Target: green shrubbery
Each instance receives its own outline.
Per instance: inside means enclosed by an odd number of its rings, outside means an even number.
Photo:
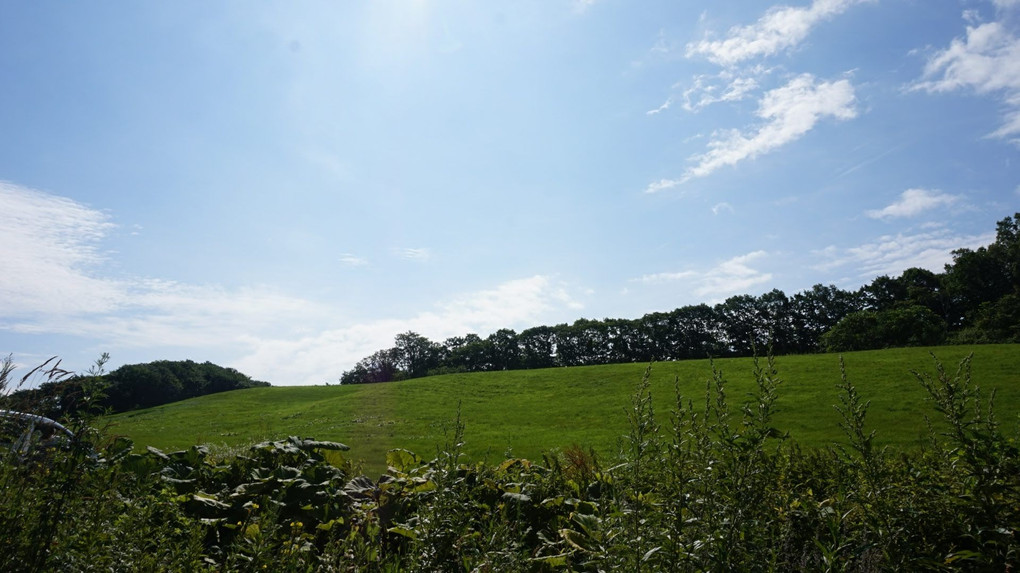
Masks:
[[[898,307],[879,311],[865,310],[852,313],[843,318],[838,324],[820,337],[820,344],[827,352],[843,352],[898,347],[921,346],[935,346],[945,342],[947,335],[947,323],[927,307],[916,305]]]
[[[824,450],[802,450],[772,423],[783,385],[771,359],[756,364],[754,393],[739,404],[731,402],[724,373],[716,371],[698,401],[677,392],[663,416],[663,402],[651,399],[647,375],[637,389],[629,412],[630,432],[621,438],[619,456],[605,459],[571,446],[541,462],[510,458],[495,466],[468,463],[460,454],[465,432],[458,419],[446,445],[430,462],[402,449],[387,454],[388,471],[377,480],[363,476],[342,457],[340,444],[295,438],[256,445],[243,455],[215,462],[201,446],[169,454],[152,449],[133,454],[125,440],[107,437],[83,423],[72,423],[77,437],[64,447],[34,450],[29,457],[8,450],[0,467],[0,570],[548,571],[911,570],[933,569],[1004,570],[1020,559],[1020,457],[1013,433],[1002,432],[987,398],[970,381],[968,359],[953,373],[936,363],[933,372],[917,375],[940,419],[916,421],[929,426],[929,444],[919,452],[878,449],[866,424],[868,404],[845,374],[834,392],[833,423],[842,426],[847,441]]]

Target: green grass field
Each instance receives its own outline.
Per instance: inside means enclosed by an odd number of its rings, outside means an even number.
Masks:
[[[540,458],[543,453],[575,444],[607,454],[615,451],[618,438],[627,432],[626,411],[647,364],[600,366],[449,375],[376,385],[260,388],[223,393],[109,417],[110,433],[131,437],[139,448],[148,445],[169,450],[204,444],[230,447],[293,435],[339,441],[353,447],[349,454],[373,474],[384,469],[385,451],[399,446],[429,457],[451,437],[459,403],[466,429],[464,450],[469,459],[495,461],[511,450],[515,457]],[[878,431],[878,443],[909,448],[917,444],[925,431],[924,414],[937,419],[912,371],[935,372],[931,351],[953,373],[962,358],[973,352],[973,381],[986,392],[996,388],[996,412],[1007,433],[1014,432],[1020,419],[1020,344],[898,349],[844,354],[848,376],[865,399],[872,401],[867,424]],[[843,439],[833,404],[838,403],[839,355],[778,356],[775,361],[782,382],[775,425],[804,447],[821,447]],[[713,374],[708,360],[652,364],[651,382],[655,409],[661,424],[668,424],[668,413],[675,403],[674,379],[678,379],[681,392],[697,405],[704,402],[706,383]],[[731,406],[738,408],[754,385],[752,359],[720,359],[715,364],[729,382],[728,396]]]

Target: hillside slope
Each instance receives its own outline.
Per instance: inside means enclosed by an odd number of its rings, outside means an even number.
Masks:
[[[164,449],[179,449],[198,443],[235,446],[294,434],[344,442],[352,447],[351,458],[363,460],[368,470],[381,470],[387,449],[401,446],[428,457],[451,435],[459,404],[466,430],[465,453],[472,459],[495,460],[511,449],[515,456],[538,458],[545,452],[575,444],[604,453],[613,453],[618,437],[625,433],[631,396],[647,365],[626,364],[601,366],[447,375],[374,385],[256,388],[222,393],[109,417],[110,432],[130,436],[139,447],[149,445]],[[848,376],[865,399],[872,402],[867,424],[878,431],[878,443],[909,447],[918,443],[925,429],[924,414],[936,420],[938,416],[926,402],[924,392],[911,371],[934,372],[932,353],[953,373],[961,359],[973,352],[973,381],[984,390],[996,389],[996,411],[1008,434],[1016,429],[1020,407],[1020,344],[896,349],[844,354]],[[832,405],[838,402],[839,356],[832,354],[777,357],[775,362],[781,382],[776,425],[803,446],[823,446],[843,438]],[[668,413],[675,402],[674,379],[684,397],[703,404],[706,383],[713,376],[709,360],[652,364],[651,377],[654,406],[661,424],[668,424]],[[752,359],[721,359],[714,363],[728,381],[728,396],[732,407],[742,403],[754,384]]]

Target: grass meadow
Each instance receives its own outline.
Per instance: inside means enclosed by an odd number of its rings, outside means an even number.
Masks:
[[[466,428],[464,452],[469,460],[495,462],[508,455],[538,460],[545,453],[575,445],[606,455],[615,453],[628,429],[627,411],[647,364],[616,365],[447,375],[373,385],[257,388],[223,393],[108,417],[109,432],[131,438],[139,449],[149,445],[165,450],[183,449],[199,443],[225,453],[261,441],[294,435],[342,442],[352,447],[348,455],[371,475],[384,471],[387,450],[403,447],[427,457],[451,440],[458,407]],[[985,392],[996,389],[995,409],[1006,433],[1012,435],[1020,422],[1020,344],[894,349],[843,354],[848,378],[871,404],[866,425],[877,431],[876,444],[914,449],[925,436],[924,415],[939,423],[914,372],[934,372],[932,353],[950,370],[973,352],[973,381]],[[774,425],[803,447],[821,447],[846,440],[833,407],[839,401],[840,355],[822,354],[777,357],[775,361],[781,381]],[[704,404],[706,384],[713,377],[710,360],[653,363],[650,376],[653,407],[664,418],[675,405],[675,387],[697,406]],[[727,379],[729,402],[735,406],[743,402],[754,387],[754,363],[749,358],[715,360],[715,367]]]

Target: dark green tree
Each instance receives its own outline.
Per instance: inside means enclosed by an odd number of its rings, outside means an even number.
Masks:
[[[907,287],[904,283],[887,275],[881,275],[873,280],[869,285],[862,287],[861,295],[866,308],[876,311],[886,310],[903,303],[907,300]]]
[[[441,347],[427,338],[411,330],[405,333],[399,334],[395,338],[394,354],[397,368],[403,370],[408,378],[416,378],[426,376],[430,370],[438,366],[441,352]]]
[[[791,311],[793,315],[794,329],[793,347],[796,352],[814,352],[822,349],[820,340],[822,335],[833,328],[842,318],[862,308],[861,296],[857,293],[842,290],[834,286],[817,284],[809,290],[795,294],[791,300]]]
[[[879,330],[879,323],[878,312],[871,310],[862,310],[850,314],[841,319],[835,326],[821,336],[820,343],[827,352],[842,352],[863,350],[879,348],[877,338]]]
[[[945,321],[926,307],[918,305],[897,307],[882,311],[865,310],[852,313],[846,316],[821,338],[822,345],[828,352],[839,352],[910,346],[938,345],[946,339],[947,330]]]
[[[983,303],[992,303],[1009,294],[1020,294],[1020,212],[998,222],[995,242],[988,246],[975,249],[960,249],[953,251],[953,262],[947,265],[944,280],[949,300],[950,310],[948,320],[951,327],[972,326],[977,319],[978,311]]]
[[[350,370],[344,372],[339,379],[341,384],[357,384],[387,382],[403,378],[402,374],[397,365],[396,351],[392,348],[378,351],[369,356],[362,359]]]
[[[520,367],[528,369],[555,367],[556,343],[555,329],[548,326],[540,326],[524,330],[517,337],[520,350]]]
[[[486,366],[486,370],[496,371],[518,369],[520,365],[520,351],[517,333],[511,329],[504,328],[490,334],[486,339],[489,354]]]
[[[981,304],[978,309],[975,324],[976,329],[982,334],[981,342],[1004,343],[1015,343],[1020,342],[1020,295],[1014,294],[1008,294],[993,302],[986,302]]]

